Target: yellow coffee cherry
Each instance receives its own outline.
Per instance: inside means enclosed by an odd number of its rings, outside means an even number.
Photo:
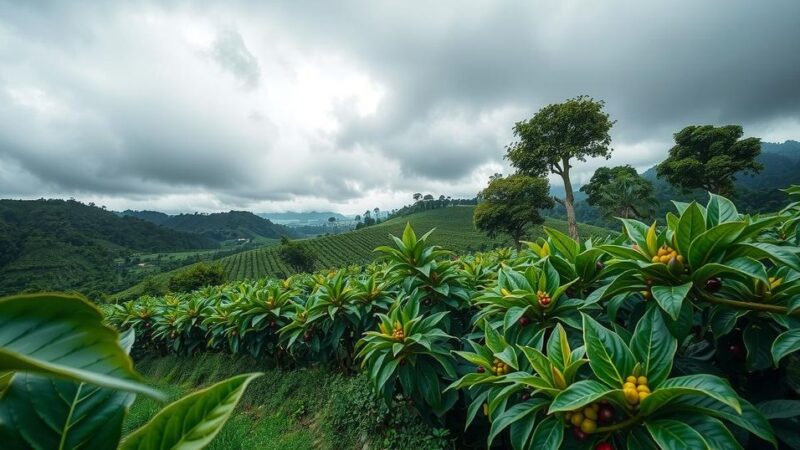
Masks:
[[[641,392],[638,394],[639,400],[640,402],[644,401],[644,399],[651,395],[650,393],[646,392]]]
[[[591,434],[595,432],[597,428],[597,426],[596,422],[590,419],[585,419],[582,423],[581,421],[580,427],[581,431],[582,431],[587,434]]]
[[[574,426],[580,426],[584,419],[583,414],[579,412],[577,412],[572,415],[570,421]]]
[[[645,392],[649,394],[651,392],[648,386],[644,385],[640,385],[635,389],[640,393]]]
[[[640,397],[639,398],[639,393],[634,389],[624,389],[624,396],[626,400],[630,405],[634,405],[638,404]]]
[[[640,376],[635,382],[640,385],[647,385],[648,381],[648,379],[644,376]],[[633,377],[628,377],[631,378]]]
[[[623,389],[636,389],[636,384],[633,382],[627,382],[623,385]]]
[[[571,418],[573,414],[573,413],[569,411],[565,413],[565,419],[569,421],[570,421]]]
[[[596,421],[598,416],[596,410],[592,409],[592,407],[586,407],[583,411],[584,416],[588,419],[590,419]]]
[[[653,256],[652,258],[652,262],[655,263],[661,262],[660,261],[660,256]]]
[[[625,381],[627,383],[633,383],[633,384],[637,383],[637,378],[634,376],[628,376]]]
[[[600,407],[599,403],[593,403],[589,406],[593,409],[592,410],[596,412],[599,411],[599,407]]]

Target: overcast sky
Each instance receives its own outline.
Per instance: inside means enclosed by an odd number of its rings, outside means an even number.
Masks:
[[[747,135],[778,142],[800,137],[800,1],[579,1],[288,1],[282,2],[0,1],[0,198],[73,197],[119,209],[153,209],[176,212],[246,209],[255,211],[326,210],[354,213],[378,206],[385,210],[408,203],[413,192],[473,197],[493,172],[511,172],[502,157],[514,122],[531,117],[542,106],[582,94],[605,100],[613,120],[613,159],[575,165],[575,182],[582,183],[602,164],[631,164],[642,170],[664,159],[672,134],[688,124],[742,124]]]

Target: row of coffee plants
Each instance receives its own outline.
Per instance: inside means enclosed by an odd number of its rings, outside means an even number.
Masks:
[[[201,449],[210,443],[228,419],[247,386],[258,374],[243,374],[221,382],[171,403],[156,415],[145,425],[121,439],[124,418],[136,395],[142,394],[158,400],[165,400],[164,394],[144,384],[134,369],[128,353],[134,343],[134,330],[130,329],[121,335],[103,323],[104,315],[84,298],[61,294],[34,294],[0,298],[0,448],[5,450],[42,449],[142,450],[171,449]]]
[[[242,353],[274,361],[277,365],[326,363],[348,370],[364,369],[389,403],[411,405],[426,419],[451,427],[466,427],[458,447],[647,449],[800,447],[800,226],[800,203],[795,202],[776,214],[753,216],[740,214],[729,200],[712,194],[707,205],[678,203],[661,226],[623,219],[623,233],[618,237],[577,242],[555,229],[520,253],[507,249],[459,258],[443,249],[425,244],[430,233],[418,238],[409,226],[393,246],[378,247],[379,259],[367,267],[205,289],[191,294],[142,299],[112,308],[107,319],[121,329],[134,328],[143,338],[141,351],[187,353],[209,350]],[[800,197],[800,186],[787,189],[792,198]]]

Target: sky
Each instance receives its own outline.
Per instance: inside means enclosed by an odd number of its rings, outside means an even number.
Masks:
[[[615,125],[611,130],[613,158],[574,164],[573,185],[586,182],[598,166],[628,164],[643,170],[664,159],[675,132],[690,124],[742,124],[746,135],[773,142],[800,138],[800,2],[793,0],[549,1],[102,1],[0,1],[0,198],[74,198],[116,209],[153,209],[172,213],[239,209],[257,212],[327,210],[353,214],[377,207],[386,210],[409,203],[414,192],[472,198],[494,173],[513,173],[503,157],[515,122],[530,118],[541,107],[583,94],[604,100]]]

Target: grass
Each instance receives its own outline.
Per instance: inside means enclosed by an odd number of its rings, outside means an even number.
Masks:
[[[439,448],[431,442],[430,428],[409,415],[397,414],[385,406],[373,392],[366,377],[362,376],[349,377],[320,368],[283,370],[267,367],[264,363],[250,358],[208,353],[190,357],[167,357],[143,360],[137,364],[137,370],[174,400],[195,390],[239,373],[261,371],[265,374],[250,385],[229,421],[208,448],[217,450],[244,449],[298,450],[303,449],[332,449],[385,448],[388,441],[390,448]],[[162,407],[156,401],[139,396],[131,407],[122,434],[127,434],[146,423]],[[403,435],[403,440],[399,442],[395,435]],[[379,441],[379,446],[368,445]]]
[[[472,222],[474,206],[456,206],[431,210],[391,219],[379,224],[358,230],[327,236],[302,240],[317,256],[319,269],[338,268],[353,264],[366,264],[375,258],[374,249],[381,245],[393,245],[389,235],[400,236],[408,221],[419,235],[435,228],[428,242],[461,254],[512,245],[508,238],[490,239],[483,233],[475,229]],[[286,277],[294,271],[279,259],[277,247],[264,247],[242,252],[218,260],[222,266],[229,281],[269,277]],[[579,231],[583,237],[609,235],[610,231],[603,228],[580,224]],[[561,220],[548,218],[544,225],[564,232],[568,230],[567,222]],[[141,283],[116,295],[117,299],[136,297],[141,291]],[[538,226],[527,239],[533,240],[545,234]],[[174,271],[156,275],[164,279],[174,275]]]

